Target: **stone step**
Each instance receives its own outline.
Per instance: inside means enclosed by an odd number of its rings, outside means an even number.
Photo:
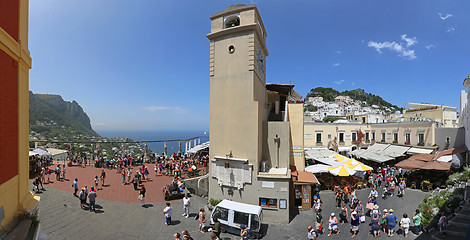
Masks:
[[[466,215],[457,215],[456,213],[455,217],[454,217],[450,220],[448,221],[450,222],[463,223],[469,225],[470,223],[470,216]]]
[[[466,236],[468,226],[464,227],[451,224],[450,223],[447,229],[447,235],[453,236],[464,237]]]
[[[468,224],[469,219],[465,219],[459,218],[460,219],[455,219],[455,217],[451,220],[449,220],[449,224],[452,225],[458,226],[461,227],[467,227],[469,226],[469,222]]]
[[[464,220],[469,221],[470,219],[470,215],[468,214],[457,212],[459,213],[455,213],[455,216],[461,218],[466,219]]]

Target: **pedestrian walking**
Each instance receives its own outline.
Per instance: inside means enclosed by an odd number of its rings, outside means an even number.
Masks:
[[[174,240],[181,240],[181,238],[179,237],[181,237],[180,233],[176,233],[172,236],[174,236]]]
[[[360,219],[356,211],[353,211],[351,214],[351,230],[353,233],[352,238],[354,238],[357,234],[359,230],[360,220]]]
[[[389,210],[385,209],[382,211],[384,212],[382,218],[381,224],[380,225],[382,229],[383,233],[388,235],[388,231],[386,217],[388,215],[388,211]]]
[[[316,210],[316,222],[315,229],[318,234],[323,234],[323,220],[321,212],[318,210]]]
[[[126,173],[125,169],[122,169],[121,174],[122,185],[125,185],[126,183]]]
[[[347,208],[345,204],[343,204],[343,206],[340,211],[340,215],[339,213],[341,225],[344,225],[342,224],[347,223],[347,220],[348,212]]]
[[[338,220],[335,216],[335,213],[331,213],[329,220],[329,224],[328,229],[329,227],[329,232],[328,236],[331,236],[332,233],[338,234],[341,232],[338,229]]]
[[[140,201],[141,206],[144,207],[145,205],[145,198],[146,190],[145,186],[142,186],[140,191],[139,192],[139,197],[138,197]]]
[[[129,167],[127,171],[127,182],[130,183],[131,181],[132,171],[130,167]]]
[[[101,174],[100,179],[102,183],[102,186],[104,186],[105,182],[106,174],[104,170],[103,168]]]
[[[95,176],[94,181],[95,185],[95,189],[98,190],[99,188],[98,189],[99,183],[99,181],[98,176]]]
[[[74,194],[72,194],[76,197],[77,197],[78,185],[78,178],[75,178],[74,182],[73,182],[72,186],[74,190]]]
[[[199,231],[204,234],[204,229],[206,220],[204,211],[205,212],[204,208],[201,208],[199,214],[198,213],[199,218],[198,216],[199,227]]]
[[[397,217],[394,215],[394,211],[393,209],[389,209],[387,216],[385,218],[387,222],[388,234],[390,237],[394,235],[394,231],[396,226],[397,221]]]
[[[46,173],[45,171],[47,178],[47,183],[50,183],[50,171],[49,167],[46,167]]]
[[[448,224],[446,215],[445,217],[445,212],[442,212],[438,224],[440,234],[441,238],[445,238],[445,237],[447,230],[447,226]]]
[[[165,225],[167,225],[167,226],[171,224],[172,220],[171,221],[172,211],[172,207],[170,203],[168,202],[167,201],[166,206],[163,211],[165,218]]]
[[[374,214],[373,213],[371,220],[371,229],[374,236],[374,238],[380,237],[380,226],[378,216],[380,215]]]
[[[192,238],[187,230],[183,230],[182,232],[183,238],[183,240],[193,240],[193,238]]]
[[[214,222],[214,226],[212,230],[213,235],[216,235],[217,239],[221,238],[220,237],[221,230],[221,226],[219,221],[218,218],[214,218],[213,220]]]
[[[62,170],[62,176],[63,180],[66,180],[66,167],[64,163]]]
[[[95,203],[97,195],[94,187],[92,185],[91,190],[88,194],[89,204],[89,211],[97,212],[96,211],[96,205]]]
[[[56,178],[57,181],[60,181],[60,174],[61,172],[60,165],[61,164],[57,165],[55,170]]]
[[[308,231],[307,236],[308,240],[317,240],[317,234],[313,228],[311,227],[313,226],[308,226],[307,229]]]
[[[83,209],[86,202],[87,194],[85,192],[85,188],[82,188],[78,196],[78,197],[80,201],[80,208]]]
[[[408,233],[411,221],[408,217],[407,213],[405,213],[404,212],[403,217],[400,221],[400,226],[401,226],[403,230],[404,236],[406,238]]]
[[[182,201],[183,201],[183,205],[184,213],[181,215],[184,216],[186,218],[190,217],[189,216],[189,211],[191,203],[190,200],[188,192],[187,194],[186,192],[185,196]]]
[[[240,232],[241,240],[248,240],[248,234],[246,226],[244,224],[240,225],[241,232],[240,230]]]
[[[416,210],[412,217],[413,222],[414,226],[414,231],[412,230],[413,233],[417,235],[419,235],[421,230],[421,225],[422,215],[419,210],[420,209],[416,209]]]

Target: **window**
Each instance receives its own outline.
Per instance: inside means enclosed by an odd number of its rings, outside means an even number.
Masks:
[[[410,136],[412,135],[409,133],[405,133],[405,144],[410,144],[411,138]]]
[[[312,134],[304,134],[304,139],[312,139]]]
[[[235,14],[233,15],[232,15],[224,17],[224,28],[228,28],[238,26],[240,25],[240,16],[239,14]]]
[[[344,142],[344,132],[340,132],[339,134],[339,138],[338,136],[339,139],[339,142]]]
[[[322,141],[322,133],[318,132],[317,134],[316,132],[316,143],[321,143]]]
[[[418,133],[418,144],[424,144],[424,133]]]
[[[260,226],[258,216],[255,214],[251,214],[251,224],[250,228],[251,230],[255,230],[259,228]]]
[[[366,123],[366,118],[364,117],[362,117],[362,123]]]
[[[382,142],[385,142],[386,138],[385,140],[386,136],[386,133],[384,132],[381,133],[382,137],[381,135],[382,138],[381,139]]]
[[[370,134],[371,133],[367,132],[365,134],[365,140],[368,141],[370,140]]]
[[[267,198],[259,198],[260,202],[260,206],[262,207],[273,208],[277,208],[277,199]]]
[[[353,143],[355,141],[357,141],[357,133],[356,132],[352,132],[352,139]]]
[[[249,216],[249,215],[250,214],[241,212],[235,211],[234,212],[234,223],[242,225],[241,224],[248,226]]]
[[[446,142],[445,140],[446,144],[450,144],[450,137],[446,137]]]
[[[398,134],[399,133],[395,132],[393,134],[393,142],[396,143],[398,142]]]
[[[215,210],[213,217],[213,219],[217,218],[217,219],[225,221],[228,221],[228,209],[220,207],[217,207]]]
[[[375,132],[372,132],[372,140],[375,140]]]
[[[328,139],[331,139],[332,135],[330,134],[327,135]]]

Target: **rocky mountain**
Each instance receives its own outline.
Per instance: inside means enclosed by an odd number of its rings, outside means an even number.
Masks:
[[[80,105],[75,101],[69,102],[64,100],[60,95],[42,94],[35,94],[30,91],[29,94],[29,110],[30,118],[29,116],[30,130],[37,132],[43,132],[48,131],[53,132],[66,130],[89,134],[95,136],[99,135],[92,129],[89,118]]]
[[[96,154],[96,145],[92,142],[100,142],[101,144],[99,148],[100,156],[106,156],[111,157],[122,154],[122,149],[126,155],[139,156],[143,153],[144,148],[141,144],[135,143],[132,139],[122,138],[104,138],[98,135],[92,128],[90,123],[90,119],[81,106],[75,101],[69,102],[64,100],[60,95],[42,94],[35,94],[29,91],[29,128],[30,148],[35,146],[34,141],[38,140],[45,141],[39,143],[39,146],[52,147],[62,149],[70,148],[72,152],[84,155]],[[118,142],[127,142],[125,145]]]

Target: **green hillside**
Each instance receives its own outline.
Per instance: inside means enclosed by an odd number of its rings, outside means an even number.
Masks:
[[[402,111],[403,109],[386,101],[379,96],[374,94],[365,92],[363,89],[356,89],[348,91],[348,90],[340,92],[332,88],[317,87],[313,89],[306,95],[306,100],[310,97],[323,97],[323,101],[327,102],[334,101],[336,96],[348,96],[355,100],[362,101],[366,102],[368,106],[374,105],[378,105],[382,109],[388,108],[397,110]]]

